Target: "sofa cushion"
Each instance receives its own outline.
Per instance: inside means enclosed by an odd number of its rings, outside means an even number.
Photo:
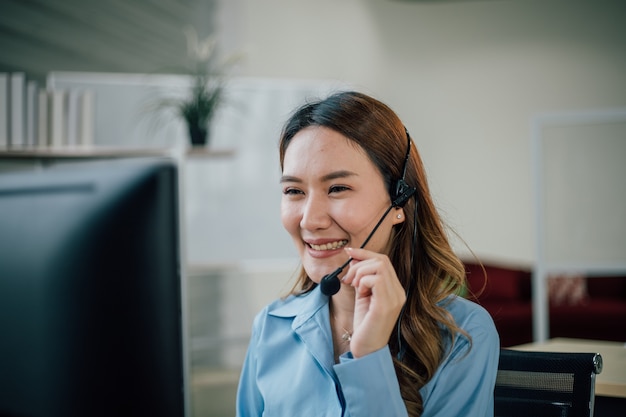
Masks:
[[[489,302],[481,302],[481,305],[489,312],[493,319],[500,338],[501,347],[506,347],[532,342],[532,307],[529,302],[521,302],[511,301],[503,302],[498,300]]]
[[[598,297],[615,299],[615,298],[623,300],[626,299],[626,276],[609,276],[605,277],[595,276],[588,278],[587,283],[588,293],[590,297],[594,298]]]
[[[485,265],[486,278],[481,266],[477,264],[467,263],[466,267],[469,291],[469,294],[484,301],[489,300],[518,300],[522,299],[522,281],[527,273],[523,271],[498,267],[490,265]]]
[[[548,297],[551,305],[559,306],[564,304],[573,306],[587,304],[589,297],[587,290],[587,280],[583,274],[563,274],[559,275],[549,276],[547,281],[548,287]]]
[[[622,342],[626,341],[626,326],[622,325],[626,320],[626,302],[612,298],[590,298],[589,302],[583,306],[577,306],[563,305],[550,308],[550,337],[565,337],[617,341]]]

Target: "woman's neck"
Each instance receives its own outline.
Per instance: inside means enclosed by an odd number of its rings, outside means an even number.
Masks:
[[[354,314],[355,298],[355,293],[354,288],[345,286],[342,286],[339,292],[331,297],[329,301],[329,306],[331,313],[333,313],[336,319],[342,319],[341,323],[348,324],[351,326]]]
[[[338,293],[331,297],[329,303],[330,325],[333,341],[333,346],[335,363],[339,363],[339,356],[350,350],[350,343],[353,331],[354,303],[354,291],[349,291],[353,288],[342,288]]]

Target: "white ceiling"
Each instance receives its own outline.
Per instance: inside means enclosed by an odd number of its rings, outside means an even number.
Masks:
[[[186,39],[182,28],[190,24],[197,28],[200,36],[206,36],[213,31],[217,0],[10,0],[0,0],[0,71],[26,71],[28,78],[43,79],[47,72],[65,70],[88,71],[135,72],[162,72],[183,59],[186,53]]]

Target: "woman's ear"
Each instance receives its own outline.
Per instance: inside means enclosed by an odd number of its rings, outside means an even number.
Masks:
[[[393,225],[399,224],[404,222],[405,220],[405,218],[403,208],[397,207],[394,212],[393,217]]]

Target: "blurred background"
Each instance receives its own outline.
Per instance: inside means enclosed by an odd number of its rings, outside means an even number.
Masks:
[[[187,261],[194,415],[233,415],[234,391],[253,316],[267,302],[288,290],[299,261],[279,220],[277,139],[283,122],[297,105],[336,90],[350,87],[375,96],[397,111],[412,135],[425,163],[435,201],[452,231],[453,244],[461,257],[470,258],[470,248],[481,260],[531,268],[538,262],[537,211],[537,171],[549,176],[553,167],[602,166],[606,154],[623,159],[626,155],[625,139],[626,120],[604,117],[626,107],[626,2],[619,0],[57,0],[0,0],[0,72],[24,72],[29,79],[56,88],[89,88],[96,92],[95,141],[96,145],[176,147],[187,141],[182,126],[172,123],[153,131],[141,116],[141,102],[160,85],[154,74],[176,74],[176,67],[187,58],[185,27],[195,26],[199,38],[215,37],[218,57],[239,56],[227,89],[229,97],[212,126],[211,147],[233,151],[222,157],[183,159],[184,250]],[[586,252],[589,227],[576,229],[577,217],[566,217],[591,188],[594,206],[574,214],[607,220],[593,229],[607,231],[602,235],[589,262],[623,266],[626,259],[626,172],[617,163],[608,176],[593,177],[600,170],[589,168],[572,193],[564,192],[547,215],[570,220],[555,226],[547,240],[560,248],[552,251],[555,261],[564,262]],[[577,152],[562,138],[582,124],[588,130]],[[552,135],[558,144],[539,151],[532,145]],[[584,157],[599,145],[609,150],[591,162]],[[593,126],[609,123],[610,127],[593,131]],[[560,189],[558,180],[546,182]]]

